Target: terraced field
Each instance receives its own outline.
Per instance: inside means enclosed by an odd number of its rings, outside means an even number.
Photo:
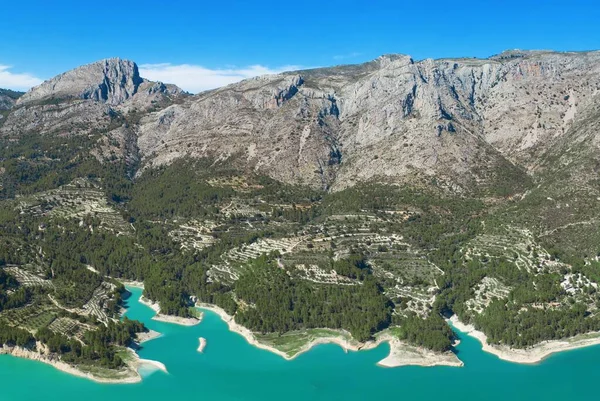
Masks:
[[[320,268],[318,265],[313,264],[309,265],[303,264],[298,264],[294,267],[300,274],[301,277],[305,280],[320,284],[349,285],[360,285],[359,281],[340,275],[334,270],[330,269],[328,270]]]
[[[112,294],[116,287],[112,283],[104,282],[94,291],[91,299],[83,306],[83,311],[87,314],[94,316],[100,321],[106,324],[110,318],[106,311],[106,306],[108,302],[112,298]]]
[[[391,299],[395,301],[398,305],[395,310],[395,312],[401,315],[406,316],[409,312],[414,313],[420,316],[425,317],[429,315],[432,306],[435,301],[437,287],[418,287],[397,285],[393,287],[386,287],[385,294]]]
[[[254,183],[249,182],[247,178],[243,176],[230,176],[226,177],[222,177],[209,179],[207,182],[209,185],[217,187],[228,187],[233,189],[237,192],[244,193],[249,193],[255,190],[265,188],[262,185]]]
[[[54,321],[57,316],[57,309],[50,305],[40,305],[34,304],[19,308],[6,310],[0,313],[0,319],[6,323],[13,326],[20,327],[27,330],[33,334],[39,329],[47,326]]]
[[[237,216],[242,217],[252,217],[261,214],[270,214],[271,209],[268,205],[259,203],[248,202],[243,200],[233,200],[228,204],[224,206],[221,210],[222,214],[227,217]]]
[[[298,252],[288,253],[281,256],[280,263],[285,269],[290,270],[295,269],[299,265],[315,265],[323,269],[328,269],[330,266],[330,259],[327,254],[319,252],[307,250],[301,250]]]
[[[303,236],[298,238],[264,239],[260,239],[253,243],[235,248],[220,256],[224,263],[210,267],[209,276],[214,280],[218,280],[226,282],[231,282],[237,280],[240,274],[244,269],[243,265],[249,261],[257,258],[265,254],[269,254],[273,252],[278,252],[283,255],[290,252],[304,240]]]
[[[52,216],[64,218],[82,218],[86,216],[95,216],[101,220],[103,228],[108,229],[116,233],[126,234],[131,233],[132,227],[122,218],[121,214],[108,204],[105,193],[95,184],[83,178],[79,178],[70,183],[55,189],[39,193],[20,199],[19,207],[22,212],[42,216]]]
[[[83,343],[84,336],[85,332],[93,329],[93,327],[79,322],[73,319],[66,317],[58,317],[47,327],[55,333],[58,333],[66,336],[70,338],[75,338]]]
[[[399,284],[404,285],[435,285],[435,278],[443,274],[439,268],[427,260],[426,256],[414,251],[408,249],[404,250],[391,248],[384,251],[375,252],[369,259],[374,269],[374,273],[381,276],[394,277]]]
[[[474,257],[487,259],[494,258],[504,258],[508,260],[512,260],[517,268],[532,273],[539,272],[542,266],[542,262],[550,259],[550,255],[538,244],[534,240],[532,235],[529,231],[515,228],[507,227],[504,233],[496,234],[481,234],[470,242],[464,252],[465,257],[469,259]]]
[[[43,287],[50,288],[54,287],[53,283],[49,280],[42,278],[40,273],[36,267],[32,265],[28,265],[24,266],[7,266],[3,269],[8,272],[16,278],[20,285],[27,287]]]
[[[473,299],[468,300],[466,304],[471,311],[478,313],[482,313],[487,306],[495,299],[507,299],[510,292],[511,288],[501,283],[498,279],[490,277],[484,277],[474,290],[475,296]]]
[[[181,244],[181,249],[188,250],[200,250],[213,245],[216,241],[211,232],[218,226],[214,221],[202,221],[192,220],[186,223],[181,224],[175,229],[169,232],[169,237],[173,239],[176,242]]]

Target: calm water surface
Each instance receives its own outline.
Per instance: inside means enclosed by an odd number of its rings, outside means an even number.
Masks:
[[[229,331],[226,324],[214,313],[206,311],[203,321],[198,326],[186,327],[150,320],[155,312],[138,302],[142,290],[132,287],[127,313],[128,317],[142,321],[150,328],[163,333],[162,337],[146,343],[139,353],[142,358],[158,360],[166,365],[169,372],[143,372],[144,380],[138,384],[99,384],[63,373],[45,364],[7,356],[0,356],[0,401],[65,400],[105,401],[110,400],[220,400],[311,400],[431,400],[458,399],[462,401],[481,400],[534,400],[555,401],[600,400],[600,346],[570,351],[554,355],[537,365],[520,365],[502,361],[492,355],[482,352],[480,343],[463,334],[458,350],[459,357],[466,363],[463,368],[441,367],[424,368],[420,367],[382,368],[375,364],[387,355],[389,348],[386,343],[374,350],[346,353],[336,345],[320,345],[290,362],[269,352],[252,347],[240,336]],[[197,352],[199,336],[208,340],[203,354]]]

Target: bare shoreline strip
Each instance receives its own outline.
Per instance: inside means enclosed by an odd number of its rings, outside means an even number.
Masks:
[[[275,348],[259,342],[250,330],[236,323],[232,317],[226,313],[223,309],[213,305],[201,303],[197,303],[196,306],[202,309],[209,310],[219,315],[222,320],[227,323],[230,331],[237,333],[244,337],[248,343],[259,348],[272,352],[282,357],[287,360],[291,360],[308,351],[313,347],[320,344],[337,344],[346,351],[354,351],[374,349],[384,342],[389,342],[390,346],[390,354],[385,358],[377,363],[378,365],[386,367],[395,367],[412,365],[421,366],[454,366],[459,367],[464,365],[452,352],[444,353],[436,353],[432,351],[409,345],[387,334],[380,335],[375,341],[369,341],[365,343],[353,343],[342,337],[325,337],[317,338],[309,342],[302,347],[299,352],[291,356],[282,351]]]
[[[124,285],[126,287],[144,288],[144,286],[143,282],[139,281],[133,281],[121,279],[115,279]]]
[[[141,359],[133,349],[129,348],[126,350],[132,355],[132,359],[127,363],[129,369],[123,369],[115,372],[123,374],[123,377],[108,378],[95,375],[89,372],[85,372],[76,366],[64,362],[57,358],[52,357],[43,352],[36,351],[17,346],[11,347],[4,345],[0,347],[0,355],[10,355],[15,357],[27,359],[47,364],[59,370],[72,375],[94,381],[98,383],[111,384],[121,384],[136,383],[140,382],[142,378],[139,371],[141,367],[149,367],[154,370],[159,370],[168,373],[165,365],[158,361],[145,359]],[[147,333],[139,333],[137,337],[137,343],[140,344],[162,336],[162,334],[150,329]],[[142,282],[119,280],[123,284],[130,287],[144,288]],[[139,300],[154,309],[154,305],[144,299]],[[38,342],[37,347],[44,347]]]
[[[136,342],[137,344],[141,344],[152,340],[158,338],[162,336],[162,333],[152,330],[149,329],[148,332],[137,333],[136,338]]]
[[[202,315],[198,318],[194,317],[190,318],[186,318],[177,316],[161,314],[160,311],[160,306],[158,302],[153,302],[149,300],[143,296],[140,296],[139,302],[153,309],[156,313],[152,320],[182,325],[185,326],[192,326],[196,325],[200,323],[202,319]]]
[[[503,360],[521,364],[535,364],[555,353],[596,345],[600,345],[600,333],[591,333],[577,336],[562,340],[553,340],[540,343],[526,349],[515,349],[507,346],[493,345],[488,344],[487,337],[483,332],[476,330],[474,326],[465,324],[458,319],[458,316],[453,315],[449,320],[456,329],[478,340],[482,345],[482,350],[492,354]]]
[[[168,371],[165,365],[161,362],[153,360],[145,359],[141,359],[138,354],[134,351],[130,349],[130,351],[133,357],[133,364],[138,375],[139,375],[140,368],[145,366],[150,367],[154,370],[160,370],[168,374]],[[141,379],[141,374],[140,377]]]
[[[160,313],[153,316],[152,320],[181,325],[184,326],[192,326],[196,325],[200,323],[202,319],[193,317],[187,318],[177,316],[161,314]]]
[[[94,382],[106,384],[128,384],[141,382],[142,378],[139,372],[140,367],[145,366],[150,366],[154,369],[163,371],[168,374],[166,367],[161,362],[139,358],[133,350],[127,349],[133,356],[132,360],[128,365],[129,370],[122,370],[124,377],[112,378],[108,378],[97,376],[91,373],[80,370],[75,366],[50,357],[42,353],[34,351],[21,347],[12,347],[4,346],[0,348],[0,355],[10,355],[15,357],[27,359],[47,364],[59,370],[72,375],[94,381]]]
[[[139,302],[149,307],[153,310],[158,314],[160,311],[160,307],[159,303],[150,301],[142,295],[139,299]]]

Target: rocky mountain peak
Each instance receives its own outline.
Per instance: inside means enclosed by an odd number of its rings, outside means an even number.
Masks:
[[[53,99],[67,99],[72,98],[89,99],[113,105],[118,105],[132,96],[137,92],[139,85],[145,81],[140,77],[137,65],[131,61],[118,58],[106,59],[74,69],[48,80],[33,88],[20,98],[18,103],[23,104]]]
[[[402,65],[413,64],[414,62],[411,56],[402,54],[384,54],[377,58],[375,61],[379,63],[380,67],[387,67],[391,65]]]

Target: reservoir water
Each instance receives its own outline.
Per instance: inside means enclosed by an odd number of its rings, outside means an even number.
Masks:
[[[169,372],[141,372],[145,379],[139,384],[100,384],[59,371],[49,365],[6,355],[0,356],[0,401],[59,400],[105,401],[126,400],[162,401],[179,400],[257,401],[284,400],[345,400],[430,400],[455,399],[463,401],[495,400],[600,401],[600,390],[594,386],[600,377],[600,345],[556,354],[537,365],[522,365],[505,362],[490,354],[482,352],[480,343],[464,334],[456,351],[465,364],[463,368],[443,367],[416,367],[382,368],[375,364],[387,355],[389,348],[386,343],[373,350],[346,353],[337,345],[320,345],[291,361],[250,345],[238,334],[229,331],[226,324],[214,313],[206,311],[203,321],[197,326],[187,327],[150,320],[155,312],[138,302],[142,289],[132,288],[126,316],[144,322],[146,326],[164,334],[160,338],[147,342],[139,353],[142,358],[157,360],[165,364]],[[198,337],[207,338],[207,344],[203,353],[197,353]]]

